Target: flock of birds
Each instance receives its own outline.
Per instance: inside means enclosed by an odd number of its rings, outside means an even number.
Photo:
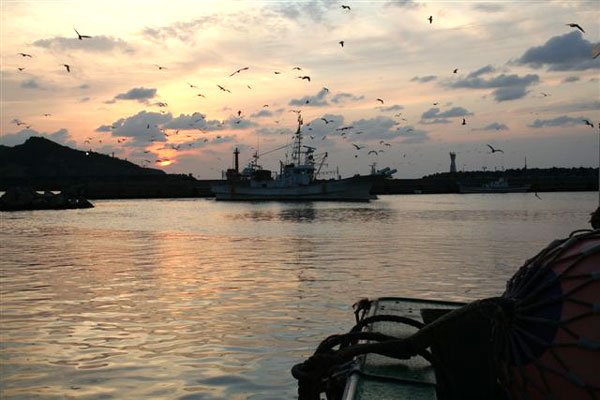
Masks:
[[[352,131],[353,126],[338,127],[334,130],[345,140],[347,134],[351,133],[355,135],[359,135],[363,133],[362,131]],[[181,148],[181,144],[167,144],[163,147],[155,150],[161,150],[168,149],[177,151]],[[166,137],[179,134],[179,130],[169,133],[166,129],[153,125]],[[249,70],[251,67],[246,66],[236,70],[229,75],[230,78]],[[496,148],[489,144],[485,144],[490,150],[488,154],[505,153],[502,149]],[[93,38],[92,36],[80,34],[74,26],[73,28],[79,41]],[[365,144],[350,143],[357,152],[369,148]],[[188,125],[192,128],[204,119],[203,115],[198,112],[193,114],[200,117]],[[12,122],[19,126],[23,125],[25,128],[30,129],[31,125],[15,118]],[[376,156],[385,151],[383,149],[370,149],[366,154]],[[577,29],[584,33],[584,29],[577,23],[568,23],[567,26]],[[231,90],[220,84],[215,85],[221,92],[232,93]],[[234,122],[239,125],[243,119],[242,110],[238,110],[237,114],[238,120]],[[323,117],[314,121],[322,121],[326,125],[336,121]],[[164,109],[169,106],[166,102],[157,102],[152,104]],[[300,75],[296,79],[304,80],[311,83],[311,77],[307,75]],[[17,54],[24,58],[33,58],[32,54],[21,52]],[[169,68],[158,64],[152,64],[160,71],[165,71]],[[72,68],[70,64],[61,64],[65,69],[67,73],[70,73]],[[352,8],[348,5],[341,5],[341,9],[351,13]],[[392,147],[390,143],[380,140],[378,144],[387,147]],[[91,145],[94,138],[89,136],[83,143]],[[189,88],[199,90],[198,86],[186,81]],[[386,102],[381,97],[374,100],[383,106]],[[594,124],[591,121],[584,119],[583,122],[587,125],[593,128]],[[404,128],[404,132],[408,133],[415,130],[412,127],[408,126]],[[346,41],[341,39],[338,43],[342,49],[345,47]],[[170,162],[170,159],[156,159],[156,163]],[[116,142],[119,144],[125,142],[126,138],[119,137]],[[434,17],[431,15],[427,18],[429,24],[433,24]],[[301,117],[301,110],[288,110],[298,114],[299,120]],[[293,71],[302,71],[302,67],[296,66],[291,69]],[[463,115],[461,125],[463,126],[467,125],[466,119]],[[206,95],[202,93],[197,93],[196,96],[206,99]],[[151,136],[149,140],[152,144],[156,139],[156,136]],[[451,73],[457,74],[460,69],[454,68]],[[272,71],[276,75],[281,75],[283,71]],[[16,68],[21,72],[25,70],[25,66]],[[329,88],[323,87],[322,91],[329,92]],[[312,128],[309,122],[307,129],[312,132]],[[394,117],[401,117],[402,113],[396,113]],[[325,140],[328,135],[323,135],[320,140]],[[49,117],[52,115],[45,112],[44,117]],[[152,127],[149,122],[146,127],[148,130]],[[308,135],[311,140],[315,139],[314,135]],[[542,92],[541,94],[546,97],[551,95]],[[151,160],[145,159],[144,162],[150,164]],[[433,106],[437,106],[440,102],[433,102]],[[187,143],[188,147],[193,147],[193,143]],[[304,104],[309,104],[310,100],[306,99]],[[400,125],[400,121],[396,121],[394,125]],[[119,127],[113,125],[110,129],[115,129]],[[217,135],[215,139],[221,139],[221,135]],[[207,143],[208,139],[204,138],[202,142]],[[252,89],[251,85],[246,85],[248,89]],[[225,125],[225,121],[221,121],[221,126]],[[149,153],[151,150],[145,150],[144,153]],[[102,139],[98,139],[98,143],[102,143]],[[206,130],[199,129],[203,134]],[[270,106],[266,103],[263,108]],[[594,58],[599,55],[594,53]],[[405,152],[402,157],[407,157]],[[160,112],[166,113],[165,109]],[[191,134],[186,137],[192,138]],[[405,117],[401,120],[407,121]],[[353,155],[357,158],[358,154]],[[396,129],[400,130],[401,126]]]

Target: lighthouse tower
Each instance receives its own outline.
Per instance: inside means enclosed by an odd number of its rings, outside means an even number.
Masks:
[[[456,160],[456,153],[452,152],[449,153],[451,160],[450,169],[450,173],[455,173],[457,172],[455,158]]]

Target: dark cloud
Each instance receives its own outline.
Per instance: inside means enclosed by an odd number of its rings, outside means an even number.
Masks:
[[[584,125],[583,119],[590,119],[583,117],[576,118],[565,116],[561,116],[553,119],[545,120],[536,119],[532,124],[527,126],[534,128],[551,127],[563,126]]]
[[[154,41],[163,41],[174,38],[185,42],[192,41],[198,32],[214,26],[222,19],[216,15],[210,15],[184,22],[177,22],[167,26],[159,27],[147,27],[142,31],[142,35]]]
[[[402,138],[401,143],[404,144],[413,144],[427,142],[429,139],[427,132],[415,128],[411,126],[396,128],[396,123],[392,118],[381,116],[369,119],[362,119],[357,121],[353,121],[347,124],[354,127],[352,131],[360,131],[364,132],[359,136],[364,140],[386,140]]]
[[[102,125],[94,130],[97,132],[111,132],[111,130],[112,130],[110,125]]]
[[[398,111],[404,109],[404,107],[400,105],[394,104],[396,105],[386,106],[385,107],[383,106],[377,107],[378,110],[382,112],[387,112]]]
[[[527,65],[536,68],[541,68],[547,66],[550,71],[577,71],[600,68],[600,60],[594,60],[591,56],[593,44],[582,37],[582,33],[578,31],[574,31],[561,36],[556,36],[548,40],[544,45],[530,48],[521,57],[513,62],[520,65]]]
[[[427,75],[429,76],[424,76],[422,77],[416,76],[411,79],[411,81],[416,81],[422,83],[424,83],[432,81],[438,78],[436,77],[438,76],[431,75]]]
[[[13,134],[4,134],[0,135],[0,144],[11,146],[22,144],[29,138],[33,136],[40,136],[46,138],[63,145],[71,147],[75,147],[75,143],[72,139],[67,129],[64,128],[52,133],[41,132],[31,129],[25,129]]]
[[[452,123],[452,121],[447,119],[433,118],[435,119],[422,120],[418,123],[426,125],[439,124],[445,124]]]
[[[312,0],[308,1],[304,1],[288,2],[276,3],[270,8],[276,13],[288,19],[297,20],[301,18],[308,18],[319,23],[325,23],[324,16],[328,10],[339,8],[338,4],[334,2],[326,0]]]
[[[496,70],[492,65],[488,65],[479,69],[468,74],[467,79],[474,78],[475,78],[483,74],[493,72]]]
[[[138,102],[145,103],[156,95],[158,89],[152,88],[149,89],[141,87],[139,88],[134,88],[124,93],[116,95],[112,101],[119,100],[137,100]]]
[[[34,42],[33,45],[40,47],[61,51],[74,51],[72,50],[95,52],[110,52],[114,50],[119,50],[125,53],[134,54],[134,49],[121,39],[116,39],[112,37],[102,36],[95,36],[91,39],[79,40],[76,37],[72,38],[57,37],[50,39],[41,39]]]
[[[152,141],[164,142],[166,140],[164,134],[161,130],[164,124],[174,119],[170,113],[164,114],[153,112],[142,111],[137,114],[126,118],[122,118],[109,125],[112,127],[112,135],[116,137],[125,137],[134,139],[124,143],[128,146],[146,146]]]
[[[325,99],[329,92],[323,89],[314,96],[305,96],[299,99],[294,99],[290,100],[289,105],[294,106],[304,106],[317,107],[328,106],[329,104],[326,99]]]
[[[251,118],[256,118],[271,117],[275,114],[269,110],[264,109],[256,113],[251,114]]]
[[[344,93],[339,93],[335,95],[331,98],[331,102],[337,104],[343,103],[349,101],[360,101],[364,99],[364,95],[358,96],[356,96],[350,93],[346,93],[342,92]]]
[[[22,82],[20,85],[21,88],[34,89],[42,89],[42,88],[36,80],[37,79],[33,78]]]
[[[593,101],[587,101],[572,103],[566,103],[547,106],[541,109],[535,108],[542,112],[557,112],[565,113],[581,111],[596,110],[600,110],[600,100],[595,100]]]
[[[446,83],[447,86],[454,88],[460,88],[481,89],[494,88],[493,95],[497,102],[512,100],[524,97],[528,93],[527,88],[531,85],[539,83],[539,76],[535,74],[529,74],[521,77],[515,74],[509,75],[503,74],[486,80],[479,77],[483,72],[491,66],[487,66],[474,72],[467,77],[453,82]]]
[[[387,6],[391,6],[401,8],[416,8],[420,5],[413,0],[390,0],[384,5]]]
[[[472,6],[473,9],[476,10],[490,13],[497,12],[504,10],[504,6],[498,3],[477,3]]]
[[[570,83],[575,82],[580,80],[581,79],[577,76],[569,76],[565,78],[564,78],[562,82],[565,83]]]
[[[428,110],[422,114],[421,119],[426,123],[432,123],[431,120],[440,119],[450,118],[455,117],[462,117],[470,115],[474,115],[463,107],[454,107],[448,110],[443,112],[437,107],[433,107]],[[436,123],[446,123],[445,120]]]
[[[502,123],[494,122],[490,124],[489,124],[483,128],[476,130],[490,131],[503,130],[507,130],[509,129],[507,125],[506,125]]]

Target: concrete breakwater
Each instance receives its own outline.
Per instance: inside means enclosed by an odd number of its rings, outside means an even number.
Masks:
[[[68,188],[71,192],[80,193],[86,198],[91,199],[161,198],[183,198],[214,197],[210,186],[219,180],[199,180],[187,175],[164,174],[160,175],[109,177],[87,176],[69,177],[34,177],[1,179],[0,190],[5,190],[9,187],[26,185],[40,191],[49,190],[61,190]],[[372,190],[372,194],[426,194],[459,193],[458,184],[479,185],[504,177],[511,184],[517,185],[526,184],[531,185],[531,191],[541,192],[560,191],[598,191],[598,169],[586,168],[549,168],[551,169],[511,170],[500,172],[485,172],[481,171],[437,174],[417,179],[389,179],[376,184]]]

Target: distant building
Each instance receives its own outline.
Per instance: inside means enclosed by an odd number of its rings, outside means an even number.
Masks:
[[[452,152],[449,153],[451,160],[450,169],[450,173],[455,173],[457,172],[456,165],[456,153]]]

